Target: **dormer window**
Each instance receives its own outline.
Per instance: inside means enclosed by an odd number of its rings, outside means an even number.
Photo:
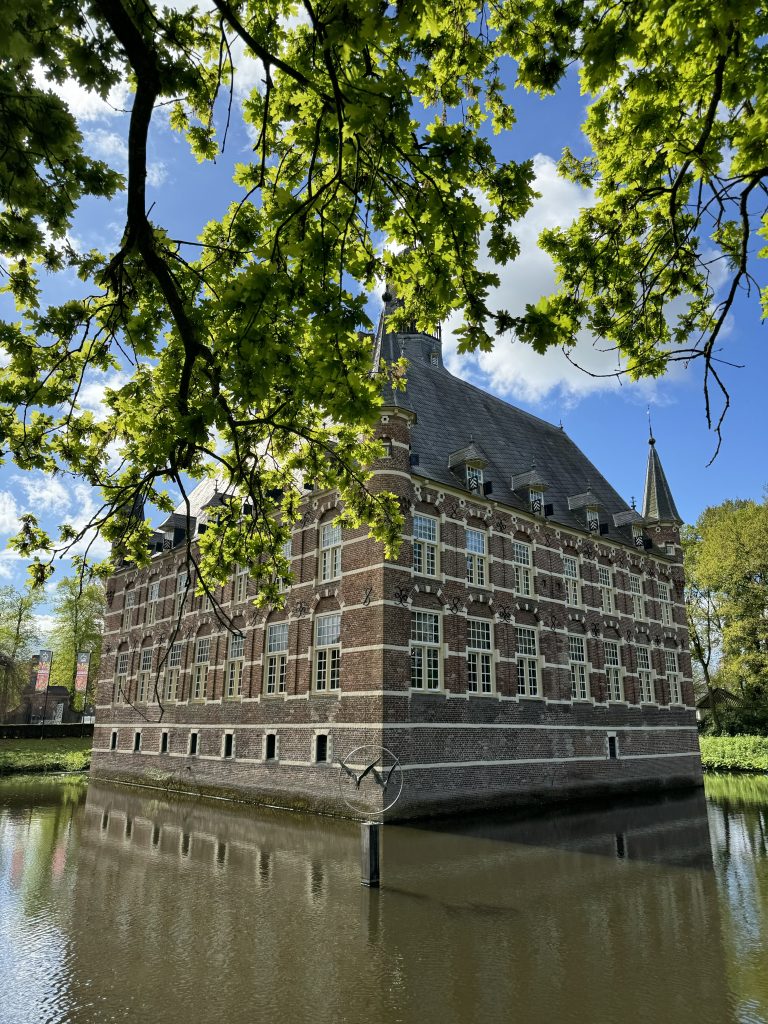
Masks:
[[[644,546],[644,536],[642,527],[638,525],[632,525],[632,537],[634,546],[641,548]]]
[[[544,491],[539,488],[531,488],[529,492],[530,498],[530,507],[533,514],[538,515],[542,515],[544,510]]]
[[[474,493],[480,493],[483,488],[483,469],[477,466],[466,465],[466,478],[467,488]]]
[[[599,532],[599,513],[597,508],[586,508],[586,515],[587,527],[590,532],[597,533]]]
[[[436,350],[432,350],[429,356],[429,360],[431,365],[435,366],[439,365],[439,359],[438,354]]]

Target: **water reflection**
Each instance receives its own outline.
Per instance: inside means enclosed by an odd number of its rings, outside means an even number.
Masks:
[[[0,781],[0,963],[5,981],[0,998],[0,1024],[121,1021],[338,1022],[556,1022],[596,1024],[630,1021],[721,1023],[764,1020],[765,992],[734,964],[746,942],[765,942],[768,889],[764,859],[748,873],[734,869],[742,827],[732,811],[726,828],[721,803],[709,805],[719,838],[729,831],[727,870],[718,844],[714,871],[702,796],[525,819],[506,817],[384,829],[383,891],[370,891],[359,885],[359,835],[354,823],[180,800],[97,783],[70,793]],[[734,925],[730,887],[744,899],[763,899],[745,927]],[[742,842],[752,857],[761,857],[757,824]]]

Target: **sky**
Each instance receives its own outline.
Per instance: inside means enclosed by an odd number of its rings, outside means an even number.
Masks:
[[[724,424],[722,450],[710,465],[717,440],[706,424],[700,365],[674,366],[662,380],[636,383],[586,375],[556,350],[542,356],[507,337],[500,338],[490,354],[458,356],[450,322],[444,325],[444,351],[449,370],[504,399],[554,423],[558,422],[625,499],[641,502],[648,449],[649,413],[662,462],[683,520],[693,522],[706,507],[734,497],[761,499],[768,478],[764,449],[768,420],[765,386],[768,357],[757,298],[740,297],[728,323],[719,356],[735,366],[723,369],[732,402]],[[588,193],[557,176],[556,164],[565,145],[581,154],[585,152],[580,130],[585,105],[573,74],[554,97],[542,99],[514,89],[517,124],[494,142],[500,158],[533,159],[540,197],[518,227],[522,251],[515,263],[500,269],[499,304],[514,314],[552,289],[555,280],[550,260],[537,249],[537,236],[544,227],[568,224],[589,200]],[[154,222],[167,226],[172,237],[194,239],[207,221],[223,212],[227,203],[241,194],[231,180],[233,162],[247,159],[252,144],[243,125],[234,117],[225,155],[214,164],[197,164],[184,139],[171,131],[163,114],[154,117],[149,150],[149,194]],[[0,466],[0,584],[24,585],[26,564],[5,547],[22,511],[36,511],[47,528],[65,519],[85,522],[95,508],[98,496],[78,480],[21,472],[10,463]],[[126,170],[129,95],[126,86],[115,87],[108,105],[70,82],[58,88],[79,120],[88,150],[120,171]],[[72,227],[72,243],[79,247],[113,251],[119,243],[124,215],[124,199],[84,202]],[[597,373],[611,372],[616,366],[615,356],[587,337],[573,353],[575,361]],[[83,402],[98,413],[105,386],[119,382],[119,376],[97,374],[88,380]],[[260,67],[250,60],[242,63],[236,86],[237,104],[258,81]],[[46,298],[58,302],[80,286],[71,276],[46,281]],[[0,318],[15,318],[7,296],[0,296]],[[43,636],[50,623],[50,607],[43,607],[40,625]],[[64,560],[48,589],[70,568]],[[98,542],[94,552],[103,557],[107,548]]]

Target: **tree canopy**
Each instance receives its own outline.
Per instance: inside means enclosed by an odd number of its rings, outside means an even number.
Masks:
[[[50,643],[53,654],[51,673],[51,684],[66,686],[70,691],[71,697],[78,706],[87,703],[87,693],[82,696],[75,693],[75,682],[78,653],[89,652],[88,691],[98,676],[102,646],[103,621],[105,612],[105,598],[103,585],[100,581],[82,582],[78,575],[61,579],[56,588],[53,603],[53,625],[50,632]]]
[[[750,4],[643,0],[630,4],[568,0],[405,0],[395,5],[365,0],[220,0],[182,12],[145,0],[8,0],[0,13],[0,254],[20,318],[1,324],[0,431],[3,448],[21,468],[71,473],[102,489],[103,506],[87,524],[64,524],[59,538],[50,538],[28,514],[17,542],[40,583],[50,571],[49,556],[85,539],[95,525],[121,558],[146,563],[150,528],[140,512],[146,502],[170,512],[167,488],[216,471],[237,495],[200,540],[200,569],[210,588],[224,581],[235,562],[248,565],[263,601],[280,601],[278,580],[289,571],[280,547],[299,510],[303,481],[339,491],[347,524],[367,523],[389,552],[397,544],[402,520],[395,498],[376,489],[367,469],[381,450],[372,438],[383,372],[400,381],[404,367],[373,367],[369,295],[387,278],[404,304],[389,324],[430,329],[450,312],[461,311],[460,349],[488,349],[497,335],[511,330],[541,351],[554,344],[572,344],[582,324],[618,346],[633,377],[662,373],[669,359],[702,355],[711,374],[718,333],[733,297],[715,304],[710,268],[717,259],[731,267],[733,292],[753,282],[747,259],[766,169],[763,90],[765,14]],[[518,255],[514,226],[534,200],[531,162],[498,159],[491,135],[511,130],[515,119],[504,85],[551,91],[579,59],[584,88],[595,95],[585,129],[592,152],[584,161],[566,153],[562,172],[595,188],[596,203],[569,229],[543,237],[561,273],[560,291],[516,318],[488,302],[497,275],[476,268],[482,238],[499,266]],[[232,116],[238,52],[259,60],[262,80],[241,106],[254,142],[250,157],[233,169],[241,195],[195,238],[173,238],[149,207],[146,190],[148,132],[165,110],[200,161],[222,158]],[[79,126],[55,86],[71,79],[102,97],[126,77],[132,84],[127,178],[87,154]],[[79,251],[68,234],[82,201],[125,194],[122,244],[113,252]],[[126,378],[106,395],[107,415],[99,420],[79,400],[88,372],[113,368]],[[84,293],[52,305],[43,299],[47,274],[75,271]],[[683,299],[684,313],[670,325],[667,304]]]
[[[10,586],[2,586],[0,590],[0,720],[10,711],[17,707],[22,690],[29,680],[29,659],[39,638],[39,633],[34,611],[43,598],[39,591],[29,589],[19,591]]]

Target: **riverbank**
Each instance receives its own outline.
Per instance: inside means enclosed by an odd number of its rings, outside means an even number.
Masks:
[[[768,737],[760,736],[700,736],[700,744],[703,768],[708,771],[768,772]]]
[[[92,737],[76,738],[6,740],[0,741],[0,776],[24,773],[67,772],[83,771],[90,766]]]

